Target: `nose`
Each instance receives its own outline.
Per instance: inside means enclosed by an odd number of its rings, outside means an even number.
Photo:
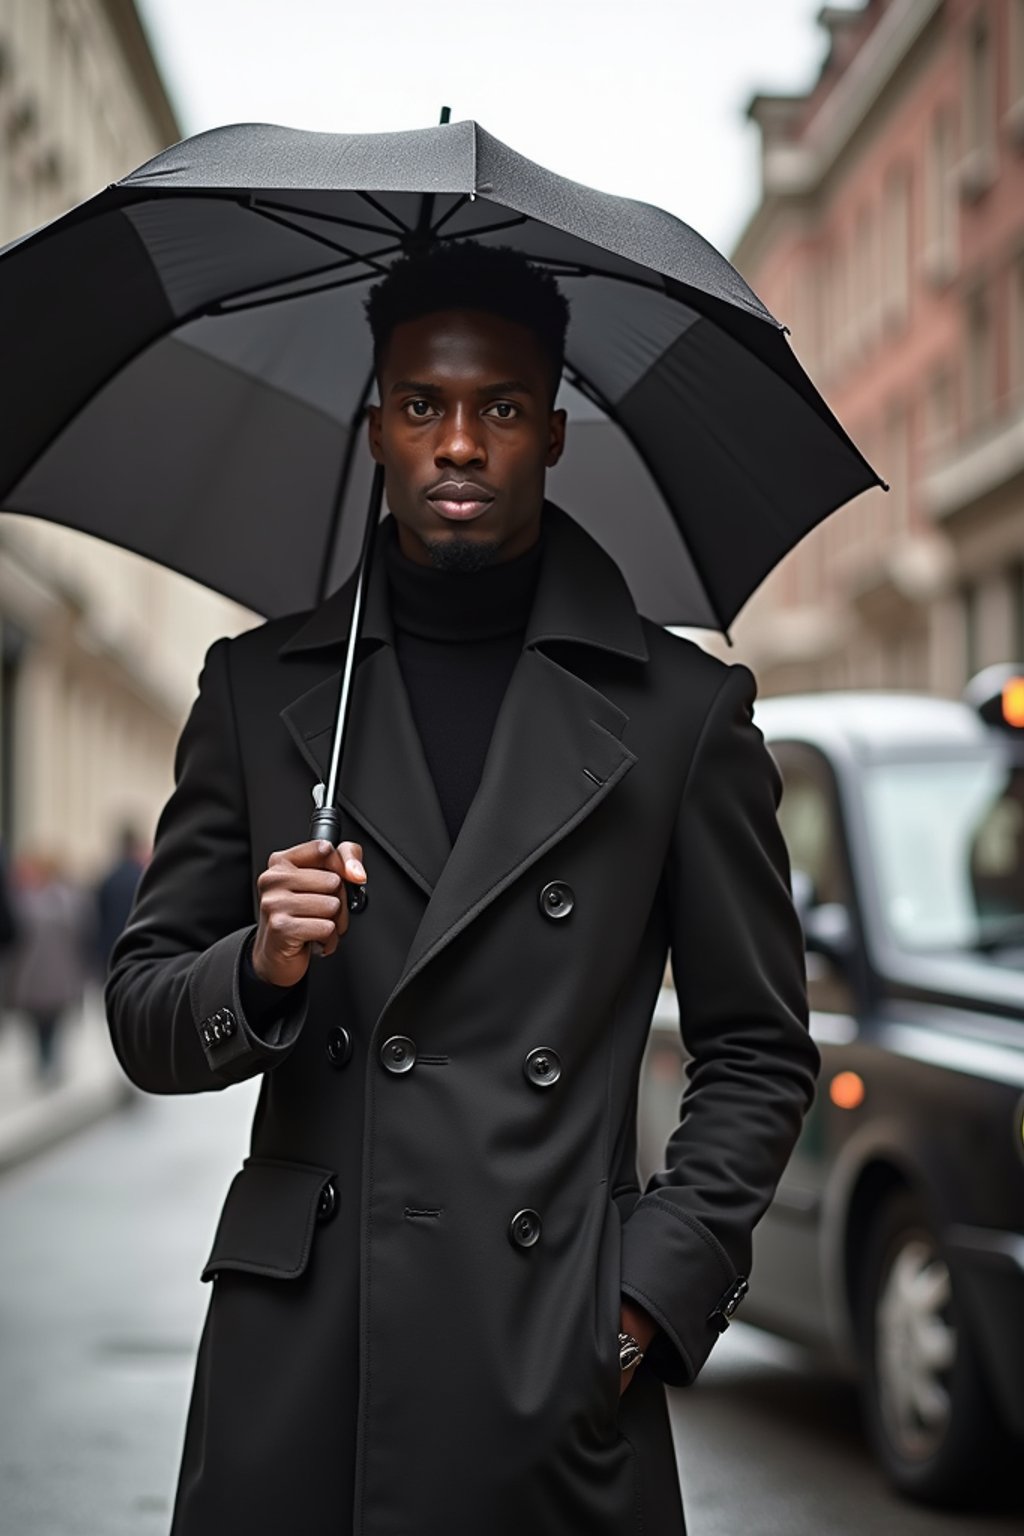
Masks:
[[[435,446],[435,463],[440,467],[451,465],[460,467],[481,466],[486,463],[486,454],[480,421],[475,411],[457,407],[443,415]]]

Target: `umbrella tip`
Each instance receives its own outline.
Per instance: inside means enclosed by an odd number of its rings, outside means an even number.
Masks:
[[[439,125],[446,125],[450,123],[451,113],[451,108],[447,106],[442,106],[440,112]]]

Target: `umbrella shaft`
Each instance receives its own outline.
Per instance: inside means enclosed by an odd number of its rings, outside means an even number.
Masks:
[[[346,655],[340,690],[337,719],[328,778],[326,782],[323,806],[318,815],[327,815],[336,809],[341,758],[349,713],[356,650],[360,634],[364,604],[375,533],[379,522],[384,490],[384,468],[378,464],[374,471],[354,598]]]

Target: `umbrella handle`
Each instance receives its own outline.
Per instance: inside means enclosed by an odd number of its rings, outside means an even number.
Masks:
[[[337,806],[325,806],[314,810],[311,822],[310,836],[313,841],[323,839],[336,846],[341,842],[341,812]],[[368,900],[368,895],[365,885],[357,885],[347,884],[348,909],[351,914],[359,914],[365,910]]]

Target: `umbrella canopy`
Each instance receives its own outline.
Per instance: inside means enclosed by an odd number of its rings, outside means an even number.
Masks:
[[[543,169],[467,121],[403,134],[327,135],[261,125],[226,127],[181,142],[69,214],[0,253],[0,323],[11,365],[0,373],[0,506],[82,529],[156,560],[271,616],[310,606],[356,569],[372,468],[361,425],[373,386],[371,340],[363,309],[367,290],[399,256],[439,240],[471,239],[514,247],[555,274],[572,308],[562,400],[570,415],[567,452],[548,489],[620,564],[640,609],[657,622],[725,629],[764,576],[805,533],[856,493],[882,483],[839,425],[797,362],[780,327],[728,262],[686,224],[657,208],[586,188]]]

